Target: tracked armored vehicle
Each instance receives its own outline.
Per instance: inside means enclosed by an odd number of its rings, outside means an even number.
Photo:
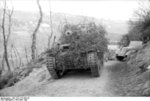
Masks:
[[[130,54],[131,55],[137,51],[138,50],[142,48],[143,46],[142,41],[131,41],[129,45],[125,47],[122,46],[119,48],[118,49],[116,52],[116,59],[120,61],[125,61],[129,59],[130,58]]]
[[[102,50],[98,49],[100,48],[99,45],[101,45],[101,49],[105,43],[102,39],[101,42],[103,44],[98,44],[98,42],[100,43],[100,41],[98,41],[100,37],[102,38],[102,36],[98,37],[97,35],[100,34],[104,35],[103,34],[105,33],[101,33],[93,34],[91,38],[91,33],[96,33],[95,29],[94,31],[87,34],[79,29],[75,28],[77,29],[73,29],[70,31],[65,31],[65,34],[61,38],[64,40],[60,43],[56,45],[58,46],[52,49],[48,52],[47,61],[47,67],[49,71],[49,72],[53,79],[57,79],[63,76],[63,75],[66,71],[82,69],[91,71],[92,76],[97,77],[99,77],[103,66],[103,59],[104,49]],[[105,46],[106,48],[106,45]]]

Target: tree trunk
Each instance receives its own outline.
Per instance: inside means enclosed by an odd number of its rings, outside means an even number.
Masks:
[[[29,63],[28,56],[27,48],[25,46],[25,53],[27,64]]]
[[[23,64],[21,57],[19,52],[15,46],[13,46],[14,51],[15,51],[19,58],[19,66],[17,67],[21,67]]]
[[[3,54],[2,61],[2,65],[0,66],[2,66],[0,70],[0,76],[1,76],[3,69],[4,71],[5,63],[4,64],[5,60],[4,53]]]
[[[8,55],[7,46],[7,42],[5,30],[5,19],[6,15],[5,17],[6,13],[6,0],[4,2],[3,16],[2,21],[2,29],[3,39],[4,53],[5,62],[6,62],[8,69],[9,73],[11,71],[8,59]],[[4,68],[4,67],[3,66],[3,68]]]
[[[9,62],[8,57],[7,45],[5,44],[4,48],[5,50],[4,55],[7,66],[9,73],[11,71]]]
[[[11,59],[12,67],[14,68],[15,67],[14,64],[14,58],[12,52],[13,50],[11,48]]]
[[[50,23],[51,33],[49,37],[48,38],[48,49],[52,48],[51,47],[50,45],[53,34],[53,26],[52,19],[51,6],[51,0],[48,2],[50,2],[50,6],[49,4],[50,10]]]
[[[39,0],[37,0],[37,4],[39,9],[40,14],[40,18],[39,19],[36,27],[32,35],[32,42],[31,49],[32,55],[31,53],[32,60],[35,60],[36,56],[36,39],[37,33],[41,24],[43,16],[43,15],[40,3],[39,4]]]

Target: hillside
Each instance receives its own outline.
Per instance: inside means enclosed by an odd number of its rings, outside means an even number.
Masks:
[[[13,44],[17,49],[23,58],[25,55],[25,46],[27,49],[28,54],[30,54],[31,36],[31,35],[37,23],[38,17],[40,16],[36,13],[26,12],[19,11],[15,11],[13,17],[13,24],[12,33],[10,38],[9,45]],[[101,23],[105,26],[108,33],[108,34],[106,37],[111,41],[117,41],[120,39],[121,35],[127,32],[127,26],[126,22],[122,21],[110,21],[112,20],[99,19],[90,17],[75,15],[66,14],[58,13],[52,13],[52,17],[53,29],[54,35],[56,36],[56,40],[58,40],[60,36],[60,32],[61,28],[65,22],[70,23],[84,23],[92,21],[96,22],[97,24]],[[41,26],[37,35],[37,43],[38,53],[40,53],[47,48],[47,44],[48,36],[49,36],[51,32],[49,16],[50,15],[44,14],[43,22],[42,22]],[[2,49],[3,47],[2,42],[0,44],[0,48]],[[2,55],[2,50],[0,52]],[[1,42],[3,40],[0,40]],[[0,35],[2,35],[1,33]]]
[[[60,27],[67,21],[69,23],[83,23],[87,21],[95,21],[97,23],[102,23],[106,28],[108,32],[108,38],[109,38],[113,39],[112,35],[113,36],[115,37],[114,40],[116,40],[116,38],[119,35],[123,35],[121,34],[127,33],[128,29],[127,23],[124,21],[115,21],[102,19],[92,18],[93,17],[80,16],[76,15],[78,16],[68,14],[56,13],[52,13],[52,17],[53,29],[56,36],[58,37],[60,36],[59,27]],[[28,34],[31,34],[35,26],[38,19],[38,14],[34,13],[24,12],[19,11],[15,11],[14,16],[13,14],[14,23],[15,27],[13,33],[16,33],[17,31],[17,36],[19,33],[19,36],[28,36]],[[38,35],[42,34],[49,34],[51,30],[49,26],[49,15],[44,15],[43,22],[41,29]],[[23,33],[19,31],[26,31],[26,33]],[[45,35],[41,35],[43,36]],[[110,34],[110,38],[109,36]]]

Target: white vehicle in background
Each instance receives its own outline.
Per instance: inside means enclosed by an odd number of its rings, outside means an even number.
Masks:
[[[105,53],[105,57],[104,55],[106,61],[111,60],[115,60],[116,56],[115,58],[115,53],[118,48],[118,45],[108,45],[108,52]]]
[[[142,45],[142,41],[130,41],[130,43],[127,47],[119,46],[121,47],[117,50],[116,51],[116,59],[120,61],[123,61],[128,59],[132,53],[136,52],[137,50],[142,48],[143,44]]]

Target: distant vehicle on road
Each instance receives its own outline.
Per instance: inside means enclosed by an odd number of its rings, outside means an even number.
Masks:
[[[115,53],[118,48],[118,45],[113,45],[109,44],[108,47],[108,51],[105,53],[104,58],[106,62],[109,60],[115,60],[116,56],[115,58]]]
[[[116,52],[116,59],[120,61],[124,61],[128,59],[129,59],[130,55],[135,52],[139,49],[141,49],[143,45],[142,41],[130,41],[130,44],[129,45],[125,47],[121,46],[119,48]]]

